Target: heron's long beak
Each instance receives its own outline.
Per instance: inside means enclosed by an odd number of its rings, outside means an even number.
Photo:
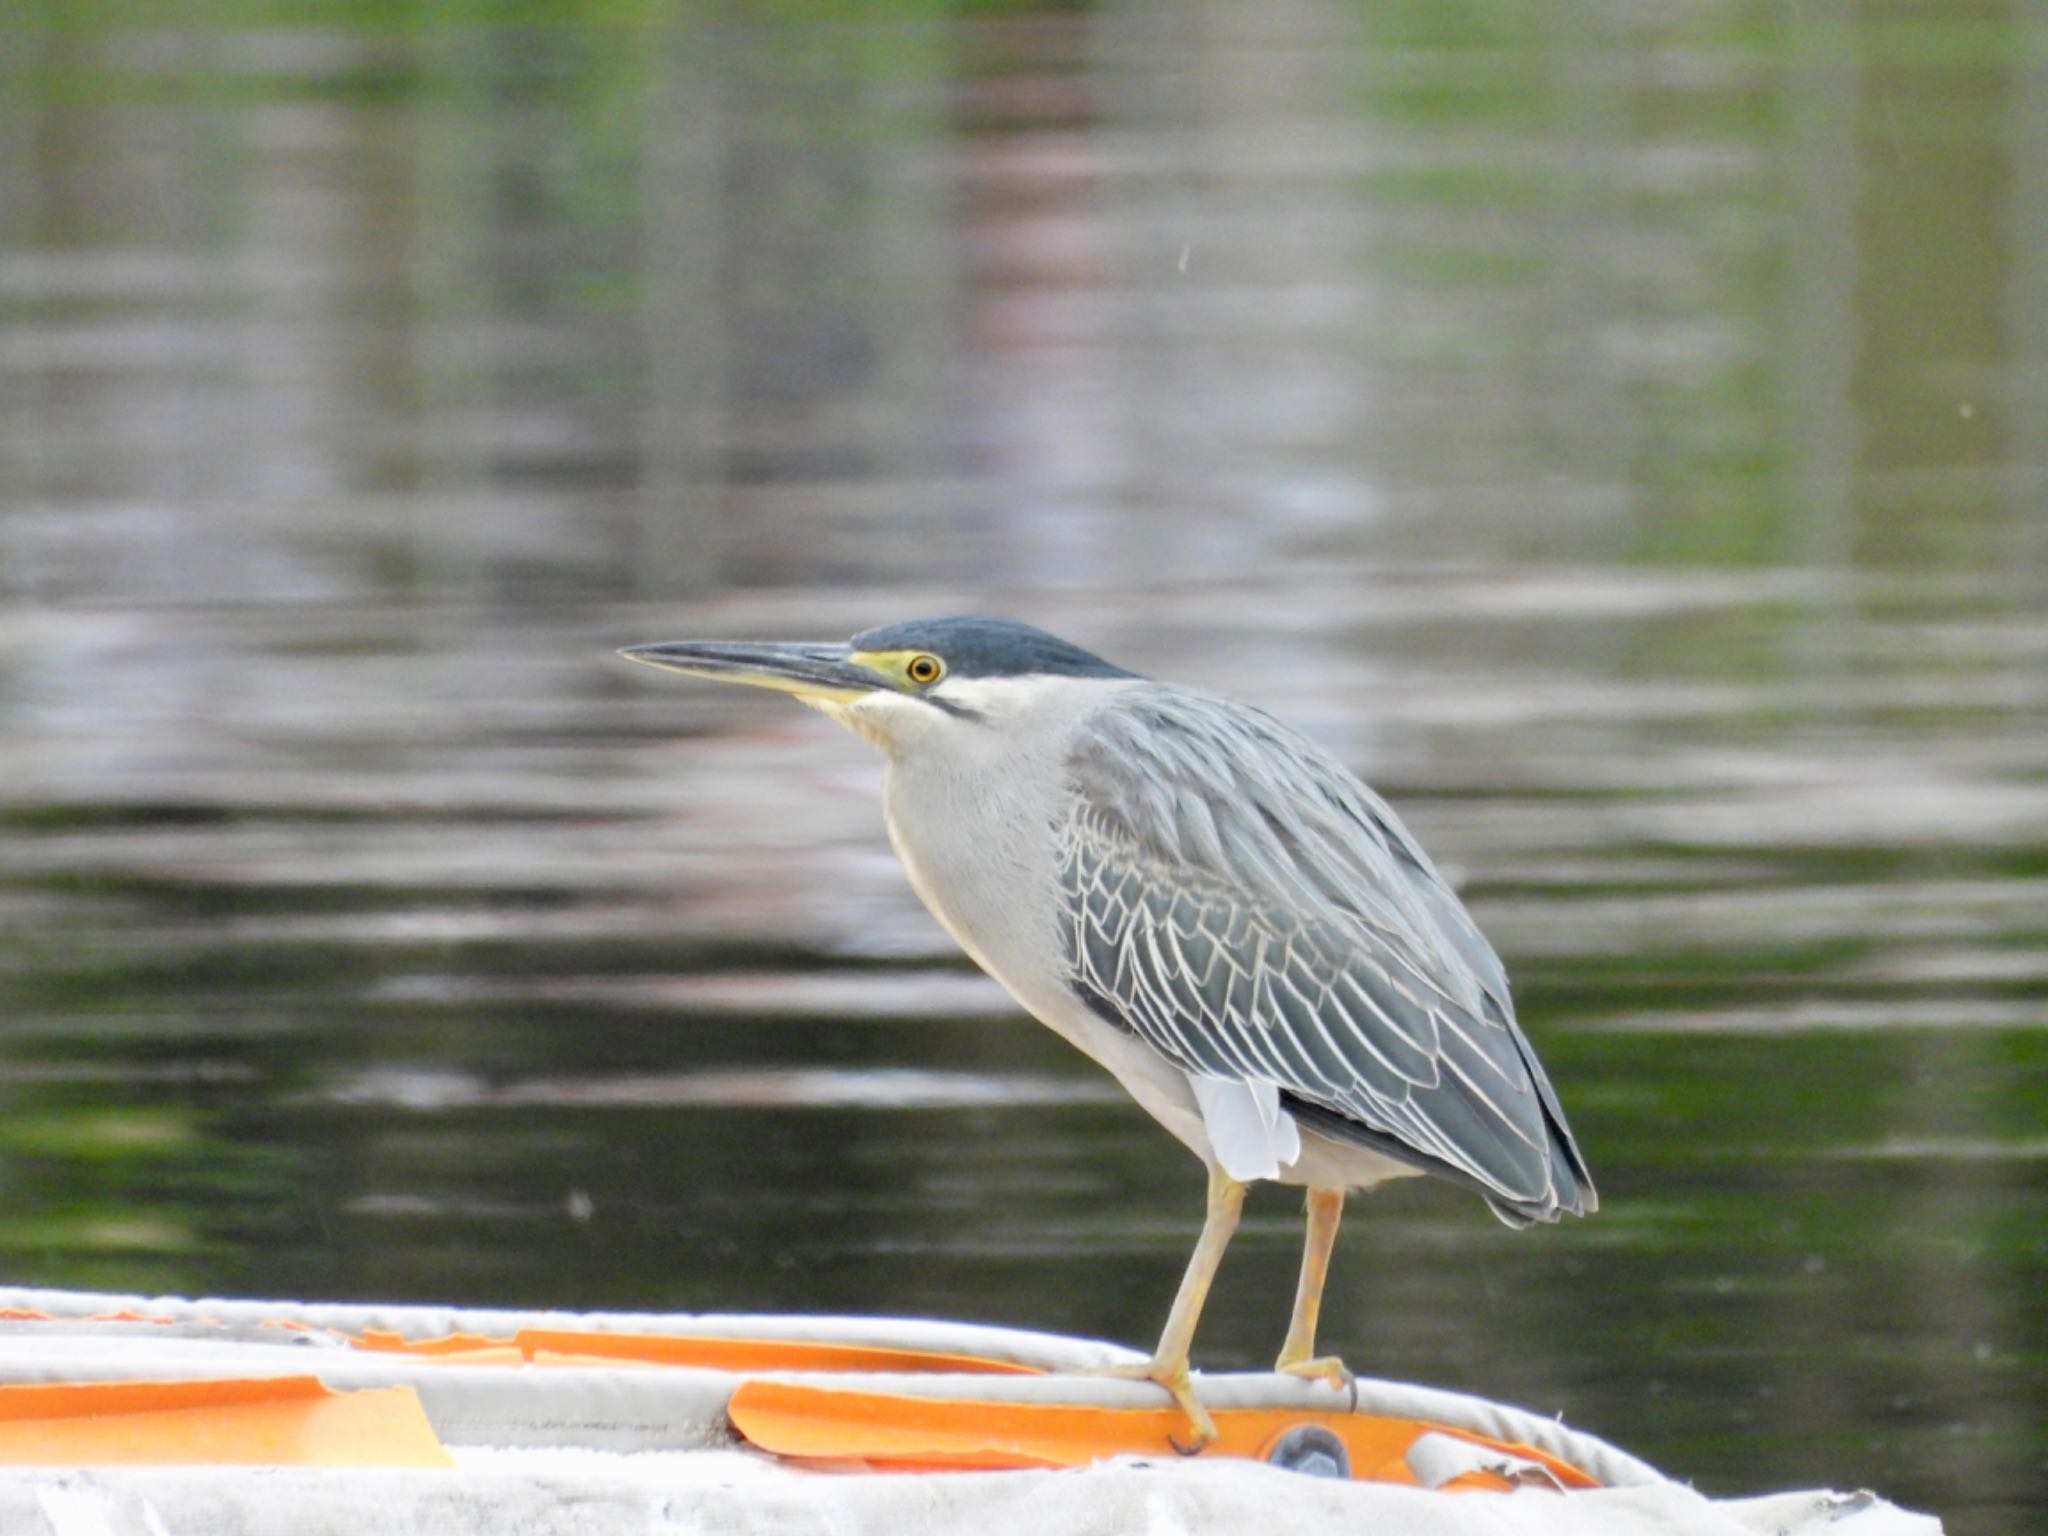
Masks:
[[[894,685],[886,675],[852,659],[851,647],[841,644],[758,642],[684,641],[624,648],[619,654],[636,662],[718,680],[771,688],[809,699],[849,702]]]

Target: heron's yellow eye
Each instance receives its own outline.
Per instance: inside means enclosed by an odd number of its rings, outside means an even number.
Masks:
[[[944,665],[937,657],[927,654],[920,654],[910,659],[906,665],[905,674],[911,682],[923,686],[936,682],[944,674]]]

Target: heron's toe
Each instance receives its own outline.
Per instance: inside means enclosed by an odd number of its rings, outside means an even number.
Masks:
[[[1195,1392],[1188,1362],[1184,1359],[1177,1361],[1154,1360],[1144,1363],[1091,1369],[1083,1374],[1117,1379],[1149,1381],[1164,1388],[1189,1421],[1186,1438],[1170,1434],[1167,1439],[1175,1451],[1184,1456],[1195,1456],[1216,1440],[1218,1433],[1214,1420]]]

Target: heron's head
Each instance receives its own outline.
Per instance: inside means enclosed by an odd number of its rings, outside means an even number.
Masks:
[[[847,643],[686,641],[630,647],[620,653],[631,660],[688,674],[782,690],[825,713],[887,750],[895,750],[945,724],[996,724],[1022,709],[1094,682],[1135,678],[1134,674],[1042,630],[1013,621],[977,616],[949,616],[909,621],[868,630]]]

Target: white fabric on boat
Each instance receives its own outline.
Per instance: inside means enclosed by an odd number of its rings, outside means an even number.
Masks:
[[[1437,1489],[1461,1476],[1476,1473],[1497,1475],[1517,1487],[1540,1487],[1560,1491],[1565,1486],[1547,1465],[1444,1433],[1431,1432],[1418,1436],[1402,1458],[1421,1488]]]
[[[1940,1536],[1938,1523],[1862,1495],[1796,1494],[1760,1500],[1712,1501],[1676,1483],[1579,1493],[1449,1494],[1309,1477],[1249,1462],[1145,1462],[1123,1459],[1071,1471],[852,1476],[795,1471],[740,1452],[638,1456],[522,1451],[463,1453],[455,1471],[164,1468],[78,1471],[0,1471],[0,1530],[47,1536],[170,1536],[233,1531],[239,1536],[370,1536],[423,1531],[439,1536],[675,1536],[688,1531],[748,1536],[830,1532],[835,1536],[1083,1536],[1110,1530],[1137,1536],[1231,1536],[1246,1531],[1372,1531],[1377,1536]]]

